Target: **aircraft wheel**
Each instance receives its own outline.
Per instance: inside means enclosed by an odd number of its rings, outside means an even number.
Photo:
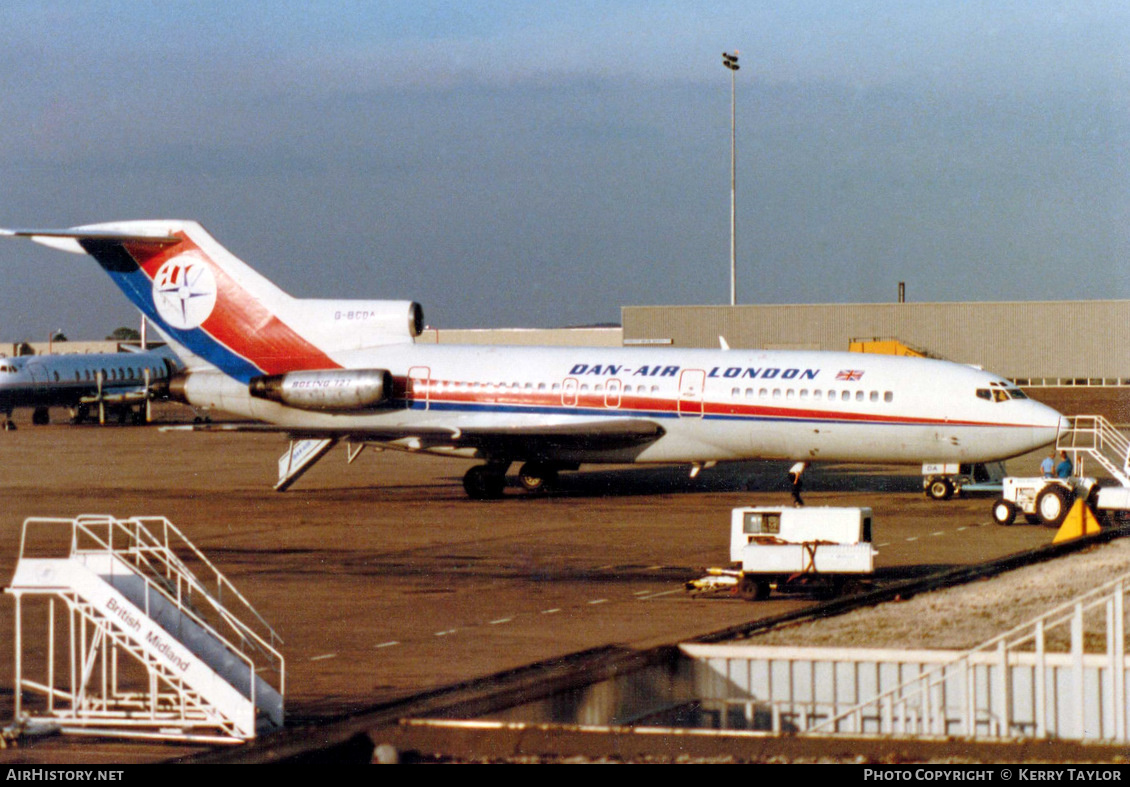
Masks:
[[[527,462],[521,468],[519,474],[520,483],[528,492],[543,492],[557,480],[557,470],[550,465],[532,462]]]
[[[3,427],[4,431],[16,431],[17,427],[15,423],[9,419],[4,421]]]
[[[36,425],[44,425],[49,424],[50,420],[49,411],[47,407],[38,407],[33,410],[32,423]]]
[[[953,484],[947,479],[942,478],[932,480],[927,488],[927,495],[934,500],[946,500],[953,496],[954,490]]]
[[[997,524],[1003,526],[1009,526],[1013,524],[1016,514],[1016,508],[1014,504],[1007,500],[1000,498],[993,504],[992,513],[992,517]]]
[[[756,601],[763,600],[769,597],[770,593],[770,586],[767,579],[748,576],[743,576],[739,584],[738,591],[739,598],[749,601]]]
[[[505,469],[500,470],[488,465],[478,465],[469,469],[462,480],[466,492],[471,499],[478,500],[498,499],[502,497],[505,485]]]
[[[1071,494],[1065,488],[1055,485],[1047,487],[1038,494],[1036,501],[1036,510],[1042,523],[1047,527],[1059,527],[1065,518],[1071,505]]]

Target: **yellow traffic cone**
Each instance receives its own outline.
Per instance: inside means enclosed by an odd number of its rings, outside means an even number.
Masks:
[[[1058,543],[1088,535],[1098,534],[1101,530],[1100,524],[1090,508],[1082,499],[1075,501],[1054,538],[1052,543]]]

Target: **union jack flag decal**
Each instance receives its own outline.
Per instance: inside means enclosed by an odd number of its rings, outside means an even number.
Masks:
[[[836,380],[847,381],[855,381],[861,379],[864,373],[862,370],[841,370],[836,376]]]

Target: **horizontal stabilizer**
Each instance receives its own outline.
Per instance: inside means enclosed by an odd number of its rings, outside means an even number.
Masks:
[[[115,243],[140,243],[158,245],[172,245],[182,240],[166,232],[158,231],[148,233],[126,232],[103,228],[87,228],[77,227],[68,229],[0,229],[0,236],[26,237],[37,243],[59,250],[81,254],[87,253],[79,241],[91,240]]]

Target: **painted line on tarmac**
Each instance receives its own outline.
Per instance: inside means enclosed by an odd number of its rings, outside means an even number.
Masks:
[[[687,591],[683,588],[674,589],[666,591],[662,591],[640,596],[639,600],[648,600],[674,594],[681,594]]]
[[[338,655],[335,653],[330,653],[328,654],[324,654],[312,657],[308,660],[311,662],[325,660],[334,658]]]
[[[567,608],[555,607],[540,610],[536,612],[521,612],[507,616],[484,621],[466,623],[460,626],[433,632],[430,639],[450,636],[459,633],[487,627],[509,624],[520,618],[536,615],[551,615],[563,613]],[[592,599],[582,603],[578,601],[572,608],[578,609],[609,604],[622,603],[626,601],[644,601],[677,594],[682,594],[686,591],[681,587],[667,590],[651,591],[645,590],[635,591],[632,598],[627,597],[619,600],[606,597]],[[384,649],[404,644],[403,640],[389,640],[374,646],[375,649]],[[318,658],[330,658],[337,654],[332,654]],[[412,644],[412,637],[407,643]],[[419,638],[418,642],[427,641]]]

